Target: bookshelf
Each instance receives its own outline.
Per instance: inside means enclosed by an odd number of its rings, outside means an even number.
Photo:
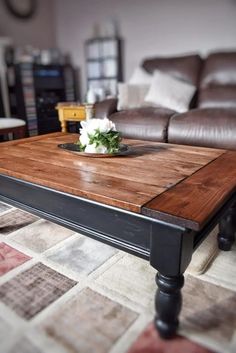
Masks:
[[[87,40],[85,44],[86,61],[87,79],[87,89],[92,88],[95,92],[99,92],[101,89],[107,97],[109,95],[116,96],[117,92],[117,83],[122,80],[121,40],[120,38],[114,37],[99,37]]]

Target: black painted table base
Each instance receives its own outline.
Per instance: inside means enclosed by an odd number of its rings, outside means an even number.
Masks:
[[[155,299],[155,306],[157,315],[154,320],[155,326],[163,338],[169,338],[174,336],[177,330],[179,323],[178,317],[181,310],[182,304],[182,300],[181,289],[184,284],[184,276],[182,275],[174,277],[170,277],[159,274],[156,275],[156,281],[158,288]]]
[[[158,271],[156,281],[158,288],[155,300],[156,313],[155,320],[155,325],[162,338],[172,338],[176,333],[179,322],[178,318],[181,310],[182,300],[181,289],[184,284],[184,273],[190,262],[193,253],[201,242],[205,239],[216,224],[220,222],[219,247],[228,251],[234,240],[235,228],[235,197],[230,199],[205,226],[201,231],[197,232],[172,224],[166,223],[156,219],[139,214],[112,207],[34,184],[11,177],[0,175],[0,200],[78,232],[150,261],[151,265]]]
[[[233,204],[222,217],[219,223],[219,224],[218,245],[220,250],[228,251],[230,250],[235,240],[236,226],[236,204]]]

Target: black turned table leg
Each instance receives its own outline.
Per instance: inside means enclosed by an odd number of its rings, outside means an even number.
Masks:
[[[151,239],[150,254],[150,263],[158,272],[156,279],[156,283],[158,287],[155,298],[155,310],[156,312],[154,321],[156,329],[157,329],[161,337],[167,339],[175,336],[179,323],[178,318],[181,310],[182,302],[182,297],[181,290],[184,284],[184,278],[183,274],[190,263],[193,251],[193,246],[194,232],[178,227],[169,227],[166,224],[162,226],[160,224],[158,228],[153,224]]]
[[[223,217],[221,219],[219,223],[219,224],[218,245],[220,250],[228,251],[230,250],[235,240],[236,224],[236,204],[234,204],[234,205],[230,207]]]
[[[174,336],[177,330],[179,323],[178,317],[181,310],[182,304],[182,300],[181,289],[184,284],[184,276],[182,275],[174,277],[170,277],[159,274],[157,274],[156,278],[156,282],[158,286],[155,299],[155,306],[156,310],[155,325],[159,333],[162,338],[170,338]]]

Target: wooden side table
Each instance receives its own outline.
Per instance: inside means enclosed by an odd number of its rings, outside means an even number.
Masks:
[[[77,122],[80,121],[85,120],[92,117],[94,110],[93,106],[91,105],[81,105],[74,103],[59,103],[56,107],[57,111],[58,109],[59,118],[61,125],[61,131],[63,132],[67,132],[67,121]]]

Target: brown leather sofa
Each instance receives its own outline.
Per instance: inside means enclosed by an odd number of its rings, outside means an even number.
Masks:
[[[124,137],[190,145],[204,146],[209,147],[232,149],[236,150],[236,52],[217,52],[209,55],[206,59],[202,59],[199,55],[187,55],[178,57],[145,59],[142,65],[145,70],[151,73],[156,69],[161,70],[196,86],[197,91],[190,104],[189,111],[181,114],[169,109],[156,107],[148,107],[135,109],[131,109],[117,112],[116,108],[117,104],[117,99],[110,99],[97,104],[95,108],[96,113],[96,117],[103,117],[107,114],[110,119],[114,121],[118,129]]]

